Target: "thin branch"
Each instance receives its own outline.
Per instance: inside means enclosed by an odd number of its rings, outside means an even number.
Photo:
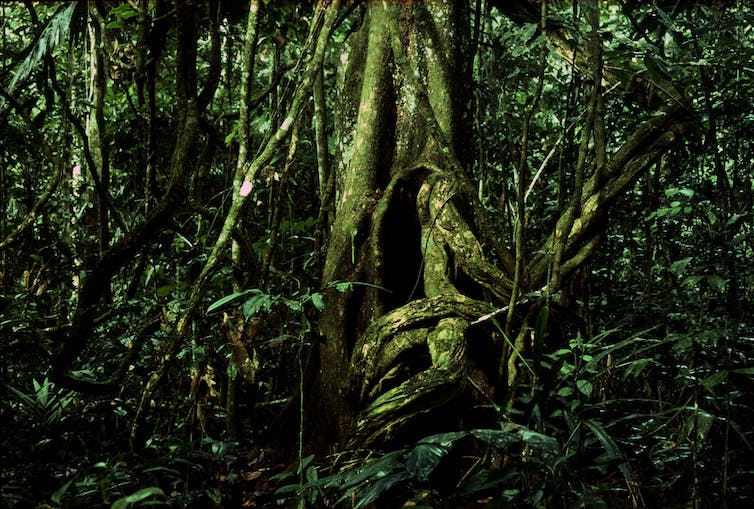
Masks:
[[[339,7],[339,0],[334,0],[330,3],[323,1],[319,4],[308,40],[311,47],[304,54],[314,53],[306,64],[302,79],[297,87],[286,117],[279,128],[267,142],[257,157],[246,165],[237,169],[234,180],[233,199],[219,236],[200,274],[194,284],[185,310],[162,345],[160,363],[145,385],[131,428],[130,438],[132,447],[140,446],[140,431],[145,408],[153,392],[162,379],[178,347],[185,337],[193,316],[202,300],[208,284],[215,272],[239,219],[242,208],[251,192],[252,184],[260,169],[267,165],[289,133],[295,120],[301,112],[304,102],[308,97],[318,68],[324,56],[325,50]],[[258,7],[257,2],[252,2],[249,17],[256,16]]]
[[[42,134],[35,126],[32,120],[14,97],[7,93],[3,87],[0,87],[0,94],[10,105],[24,120],[34,136],[45,157],[52,165],[54,170],[53,176],[45,190],[37,200],[27,214],[23,221],[9,234],[0,243],[0,251],[2,251],[16,242],[23,234],[34,223],[41,212],[46,206],[62,180],[64,171],[62,163],[55,156],[51,148]]]

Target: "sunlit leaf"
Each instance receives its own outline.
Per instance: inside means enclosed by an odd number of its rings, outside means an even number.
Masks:
[[[75,12],[85,2],[69,2],[71,3],[61,5],[49,20],[39,37],[35,40],[27,50],[27,55],[24,61],[21,63],[13,74],[13,77],[6,90],[8,93],[12,94],[18,85],[26,80],[39,63],[41,59],[58,45],[69,32]]]
[[[252,297],[243,303],[243,315],[245,320],[247,320],[261,311],[266,312],[270,310],[273,303],[273,298],[267,294],[260,294]]]
[[[311,300],[313,305],[320,311],[324,310],[325,306],[325,305],[322,294],[318,293],[313,293],[311,296]]]
[[[246,295],[253,293],[261,293],[261,291],[257,289],[249,289],[231,294],[221,298],[211,304],[207,309],[207,313],[210,313],[218,309],[224,305]]]
[[[140,490],[132,494],[117,500],[111,505],[111,509],[127,509],[133,504],[138,503],[151,497],[156,496],[164,497],[165,495],[162,489],[158,487],[149,487]]]

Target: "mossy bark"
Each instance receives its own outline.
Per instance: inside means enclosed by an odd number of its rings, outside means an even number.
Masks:
[[[336,210],[324,272],[324,280],[364,282],[374,286],[356,285],[346,292],[331,291],[321,326],[323,341],[320,348],[322,390],[328,421],[337,432],[337,439],[352,446],[364,446],[395,437],[413,419],[453,400],[465,384],[467,332],[472,321],[493,310],[498,297],[507,296],[508,278],[485,259],[473,221],[466,217],[470,186],[462,169],[464,105],[457,84],[467,82],[469,68],[459,47],[468,21],[467,7],[456,2],[370,5],[360,31],[352,37],[340,107],[343,134],[337,177]],[[458,281],[464,281],[464,292],[457,287]]]
[[[317,416],[319,431],[331,434],[326,441],[352,447],[370,447],[432,431],[427,422],[445,431],[455,424],[433,416],[457,418],[476,401],[490,402],[514,375],[520,353],[511,352],[496,321],[516,304],[514,339],[520,350],[528,340],[526,326],[541,305],[526,295],[547,285],[553,242],[551,238],[529,259],[516,260],[495,237],[467,174],[469,95],[465,91],[471,82],[468,5],[447,1],[369,3],[359,30],[352,35],[340,60],[344,63],[337,120],[341,151],[334,167],[336,186],[335,213],[323,275],[325,284],[342,281],[357,282],[343,293],[331,287],[320,326],[320,396],[324,415]],[[596,246],[594,228],[612,200],[632,182],[639,169],[659,157],[689,126],[681,109],[675,107],[648,121],[606,164],[599,181],[586,180],[572,219],[562,217],[562,278],[581,265]],[[524,277],[512,296],[514,265],[521,265]]]

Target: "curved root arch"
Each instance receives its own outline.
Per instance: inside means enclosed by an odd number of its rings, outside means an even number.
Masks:
[[[365,446],[393,438],[405,424],[450,402],[463,392],[466,382],[468,329],[478,319],[494,311],[494,303],[505,302],[509,297],[510,282],[504,274],[487,261],[476,235],[460,208],[464,193],[460,178],[424,165],[405,172],[393,179],[376,210],[385,210],[396,187],[419,175],[421,179],[416,197],[416,210],[421,226],[421,236],[423,297],[409,302],[385,314],[370,325],[355,345],[351,361],[350,387],[353,395],[365,408],[355,421],[349,443],[353,446]],[[404,361],[419,349],[423,349],[428,354],[429,366],[395,385],[396,381],[407,371]],[[377,220],[374,225],[381,231],[387,227]]]

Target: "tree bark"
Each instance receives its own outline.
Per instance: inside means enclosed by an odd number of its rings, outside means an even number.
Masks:
[[[353,445],[369,445],[394,436],[414,417],[451,401],[465,380],[466,332],[471,322],[494,309],[492,303],[509,297],[510,280],[484,257],[469,204],[473,194],[463,166],[466,108],[461,92],[471,76],[467,58],[469,13],[466,5],[455,2],[370,5],[362,28],[352,38],[340,108],[344,140],[336,177],[338,197],[324,272],[325,283],[340,281],[363,282],[370,286],[355,285],[341,293],[332,288],[320,328],[324,339],[320,347],[321,378],[326,417],[340,441]],[[412,349],[423,350],[426,362],[403,370],[404,356]],[[405,381],[393,383],[399,372]]]
[[[460,1],[369,3],[360,29],[350,37],[339,104],[340,158],[335,166],[337,199],[323,275],[329,294],[320,325],[320,386],[324,415],[317,417],[321,433],[329,432],[328,441],[351,447],[369,447],[435,430],[415,424],[433,422],[445,431],[454,424],[426,418],[451,408],[456,412],[475,398],[488,402],[507,390],[505,380],[516,367],[524,344],[525,325],[545,303],[526,296],[548,284],[548,270],[553,262],[553,238],[549,238],[530,259],[518,249],[514,258],[507,247],[496,244],[495,264],[480,242],[489,226],[467,174],[469,104],[464,93],[471,81],[468,7]],[[580,195],[558,220],[559,281],[563,280],[591,256],[598,241],[600,220],[614,199],[637,179],[639,172],[680,139],[689,127],[689,112],[676,103],[646,122],[606,161],[600,160],[600,171],[584,176]],[[497,317],[514,309],[511,320],[519,348],[503,357],[511,344],[497,323]],[[512,283],[516,264],[521,267],[516,292]]]

